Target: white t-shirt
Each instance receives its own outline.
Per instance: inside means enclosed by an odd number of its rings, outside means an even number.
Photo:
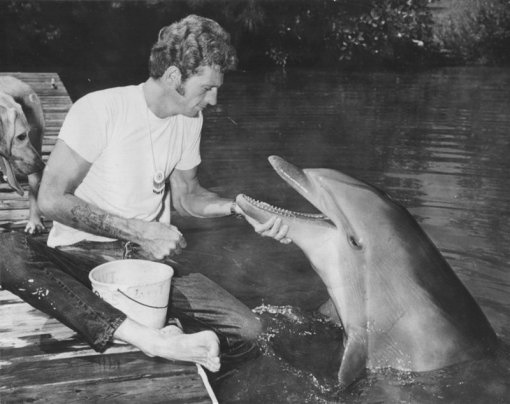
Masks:
[[[166,179],[174,169],[185,170],[191,169],[200,163],[200,136],[203,119],[201,114],[195,118],[178,115],[162,119],[154,115],[147,106],[143,92],[141,85],[114,88],[91,93],[78,100],[71,108],[60,131],[59,138],[83,158],[92,164],[89,171],[75,192],[76,196],[110,213],[127,218],[135,218],[149,221],[153,220],[160,214],[159,221],[170,223],[170,209],[166,205],[163,213],[163,194],[154,194],[153,189],[153,177],[156,170],[163,170]],[[111,239],[94,235],[54,222],[48,238],[49,247],[73,244],[81,240],[104,241],[111,241]]]

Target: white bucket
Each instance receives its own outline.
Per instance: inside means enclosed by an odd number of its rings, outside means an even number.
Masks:
[[[109,262],[98,266],[89,273],[92,289],[98,296],[123,312],[132,319],[151,328],[161,328],[165,325],[170,293],[171,278],[174,272],[170,266],[160,263],[144,260],[129,259]]]

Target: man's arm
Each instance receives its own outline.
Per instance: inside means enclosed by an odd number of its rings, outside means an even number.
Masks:
[[[185,242],[180,233],[174,226],[167,225],[156,222],[147,222],[136,219],[128,219],[113,215],[75,196],[74,192],[89,171],[91,164],[70,148],[63,141],[58,140],[47,163],[41,183],[38,202],[41,210],[45,217],[77,229],[101,236],[132,241],[138,244],[155,258],[159,259],[178,251],[185,246]]]
[[[226,216],[231,214],[232,199],[223,198],[216,194],[202,187],[199,183],[197,175],[197,167],[187,170],[174,170],[170,177],[172,201],[174,207],[178,213],[184,216],[191,216],[204,218]]]
[[[74,195],[76,189],[89,171],[91,164],[70,148],[63,141],[58,140],[48,161],[41,183],[39,194],[39,201],[40,207],[46,217],[77,229],[101,236],[124,239],[128,240],[136,237],[137,229],[129,220],[114,216],[82,200]]]
[[[197,175],[197,167],[189,170],[175,170],[170,177],[172,200],[174,207],[178,213],[185,216],[206,217],[213,217],[224,216],[232,214],[232,207],[236,214],[242,215],[253,227],[256,232],[263,236],[273,238],[285,244],[292,242],[286,235],[288,231],[288,226],[282,223],[281,219],[274,216],[266,223],[259,223],[249,217],[230,199],[225,199],[210,191],[202,187],[199,183]]]

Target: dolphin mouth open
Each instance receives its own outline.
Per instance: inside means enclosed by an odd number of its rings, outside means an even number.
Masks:
[[[325,214],[319,213],[318,214],[310,213],[300,212],[289,210],[275,206],[265,202],[257,200],[248,196],[242,193],[240,196],[245,201],[254,207],[268,213],[272,215],[276,215],[284,217],[291,219],[299,219],[313,221],[317,220],[322,221],[329,220]]]
[[[257,200],[244,194],[240,194],[236,199],[237,203],[246,214],[260,222],[265,222],[275,215],[281,218],[289,224],[299,222],[305,222],[309,224],[313,224],[330,227],[336,227],[327,215],[323,213],[308,213],[289,210],[269,204],[269,203]],[[270,156],[269,160],[271,164],[280,177],[305,198],[313,204],[309,197],[312,192],[309,181],[303,171],[278,156]]]

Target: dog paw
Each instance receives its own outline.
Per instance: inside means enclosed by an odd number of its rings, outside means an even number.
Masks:
[[[42,222],[41,220],[35,221],[29,220],[26,225],[25,228],[24,232],[32,235],[42,233],[46,228]]]

